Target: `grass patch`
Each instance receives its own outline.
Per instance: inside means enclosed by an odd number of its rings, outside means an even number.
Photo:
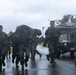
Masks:
[[[40,43],[37,45],[44,47],[43,44],[44,43]],[[47,43],[45,47],[46,47],[47,49],[48,45]]]

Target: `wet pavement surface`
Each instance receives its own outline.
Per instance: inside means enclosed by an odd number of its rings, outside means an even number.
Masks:
[[[76,70],[73,59],[72,60],[69,56],[69,53],[65,54],[65,57],[63,58],[61,57],[60,59],[56,59],[56,63],[55,67],[52,67],[52,66],[46,58],[46,56],[45,56],[48,52],[48,50],[44,48],[40,47],[38,47],[38,50],[43,54],[41,60],[40,58],[37,54],[36,57],[35,61],[33,61],[30,59],[28,63],[28,67],[26,69],[26,66],[22,72],[21,66],[20,64],[18,69],[16,69],[15,64],[12,64],[11,59],[7,59],[5,60],[6,64],[6,66],[2,68],[2,72],[1,70],[0,75],[76,75]]]

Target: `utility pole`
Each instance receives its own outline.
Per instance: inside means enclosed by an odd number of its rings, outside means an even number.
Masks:
[[[46,27],[42,27],[42,35],[44,38],[44,28]]]

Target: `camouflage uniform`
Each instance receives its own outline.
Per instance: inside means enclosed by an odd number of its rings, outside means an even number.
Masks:
[[[12,43],[13,50],[12,51],[12,63],[14,63],[14,59],[16,58],[16,62],[17,64],[17,59],[19,51],[18,46],[19,48],[20,39],[19,34],[18,36],[15,32],[11,34],[10,39]]]
[[[27,63],[29,59],[30,54],[29,47],[29,42],[30,38],[29,40],[30,32],[32,33],[32,29],[26,25],[21,25],[17,27],[15,33],[16,31],[17,36],[18,34],[20,38],[20,41],[18,47],[18,52],[17,63],[18,65],[19,60],[22,66],[23,69],[24,62],[26,67],[27,67]]]
[[[2,63],[4,67],[5,65],[5,61],[4,63],[6,53],[8,52],[7,49],[6,45],[7,35],[5,32],[2,32],[0,35],[0,66]]]
[[[10,58],[11,51],[12,43],[10,37],[12,35],[12,31],[11,30],[8,34],[7,45],[8,52],[7,57],[8,60],[8,53],[9,55],[9,60]]]
[[[37,35],[40,36],[41,35],[41,31],[37,29],[32,29],[34,30],[34,34],[33,32],[30,43],[30,49],[31,55],[31,59],[35,59],[36,52],[39,56],[40,54],[40,58],[42,54],[37,51],[36,48],[38,43],[37,36]]]
[[[43,46],[47,46],[45,45],[48,44],[49,52],[49,54],[47,55],[48,61],[50,56],[51,57],[51,61],[49,62],[54,62],[56,56],[57,48],[58,39],[60,35],[60,31],[54,27],[54,28],[51,27],[47,29],[45,33],[45,37],[46,36],[45,40],[43,44]]]
[[[20,57],[21,61],[21,64],[25,63],[26,68],[27,67],[27,63],[29,59],[30,54],[29,45],[29,32],[25,30],[24,29],[24,34],[22,34],[22,38],[21,41],[22,39],[21,44],[23,47],[23,51],[22,50],[19,51],[22,51],[22,54],[21,55],[22,57]],[[25,58],[24,59],[24,60],[21,59]],[[26,32],[26,33],[25,34],[25,32]],[[24,56],[25,57],[23,57],[23,56]],[[21,52],[20,52],[20,53],[21,53]]]

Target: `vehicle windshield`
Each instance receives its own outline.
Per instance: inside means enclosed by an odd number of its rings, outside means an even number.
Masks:
[[[70,37],[71,32],[75,29],[74,28],[73,26],[66,26],[58,25],[57,28],[61,31],[61,35],[59,39],[60,42],[71,42]]]
[[[59,39],[60,42],[70,42],[70,34],[61,34],[60,38]]]

